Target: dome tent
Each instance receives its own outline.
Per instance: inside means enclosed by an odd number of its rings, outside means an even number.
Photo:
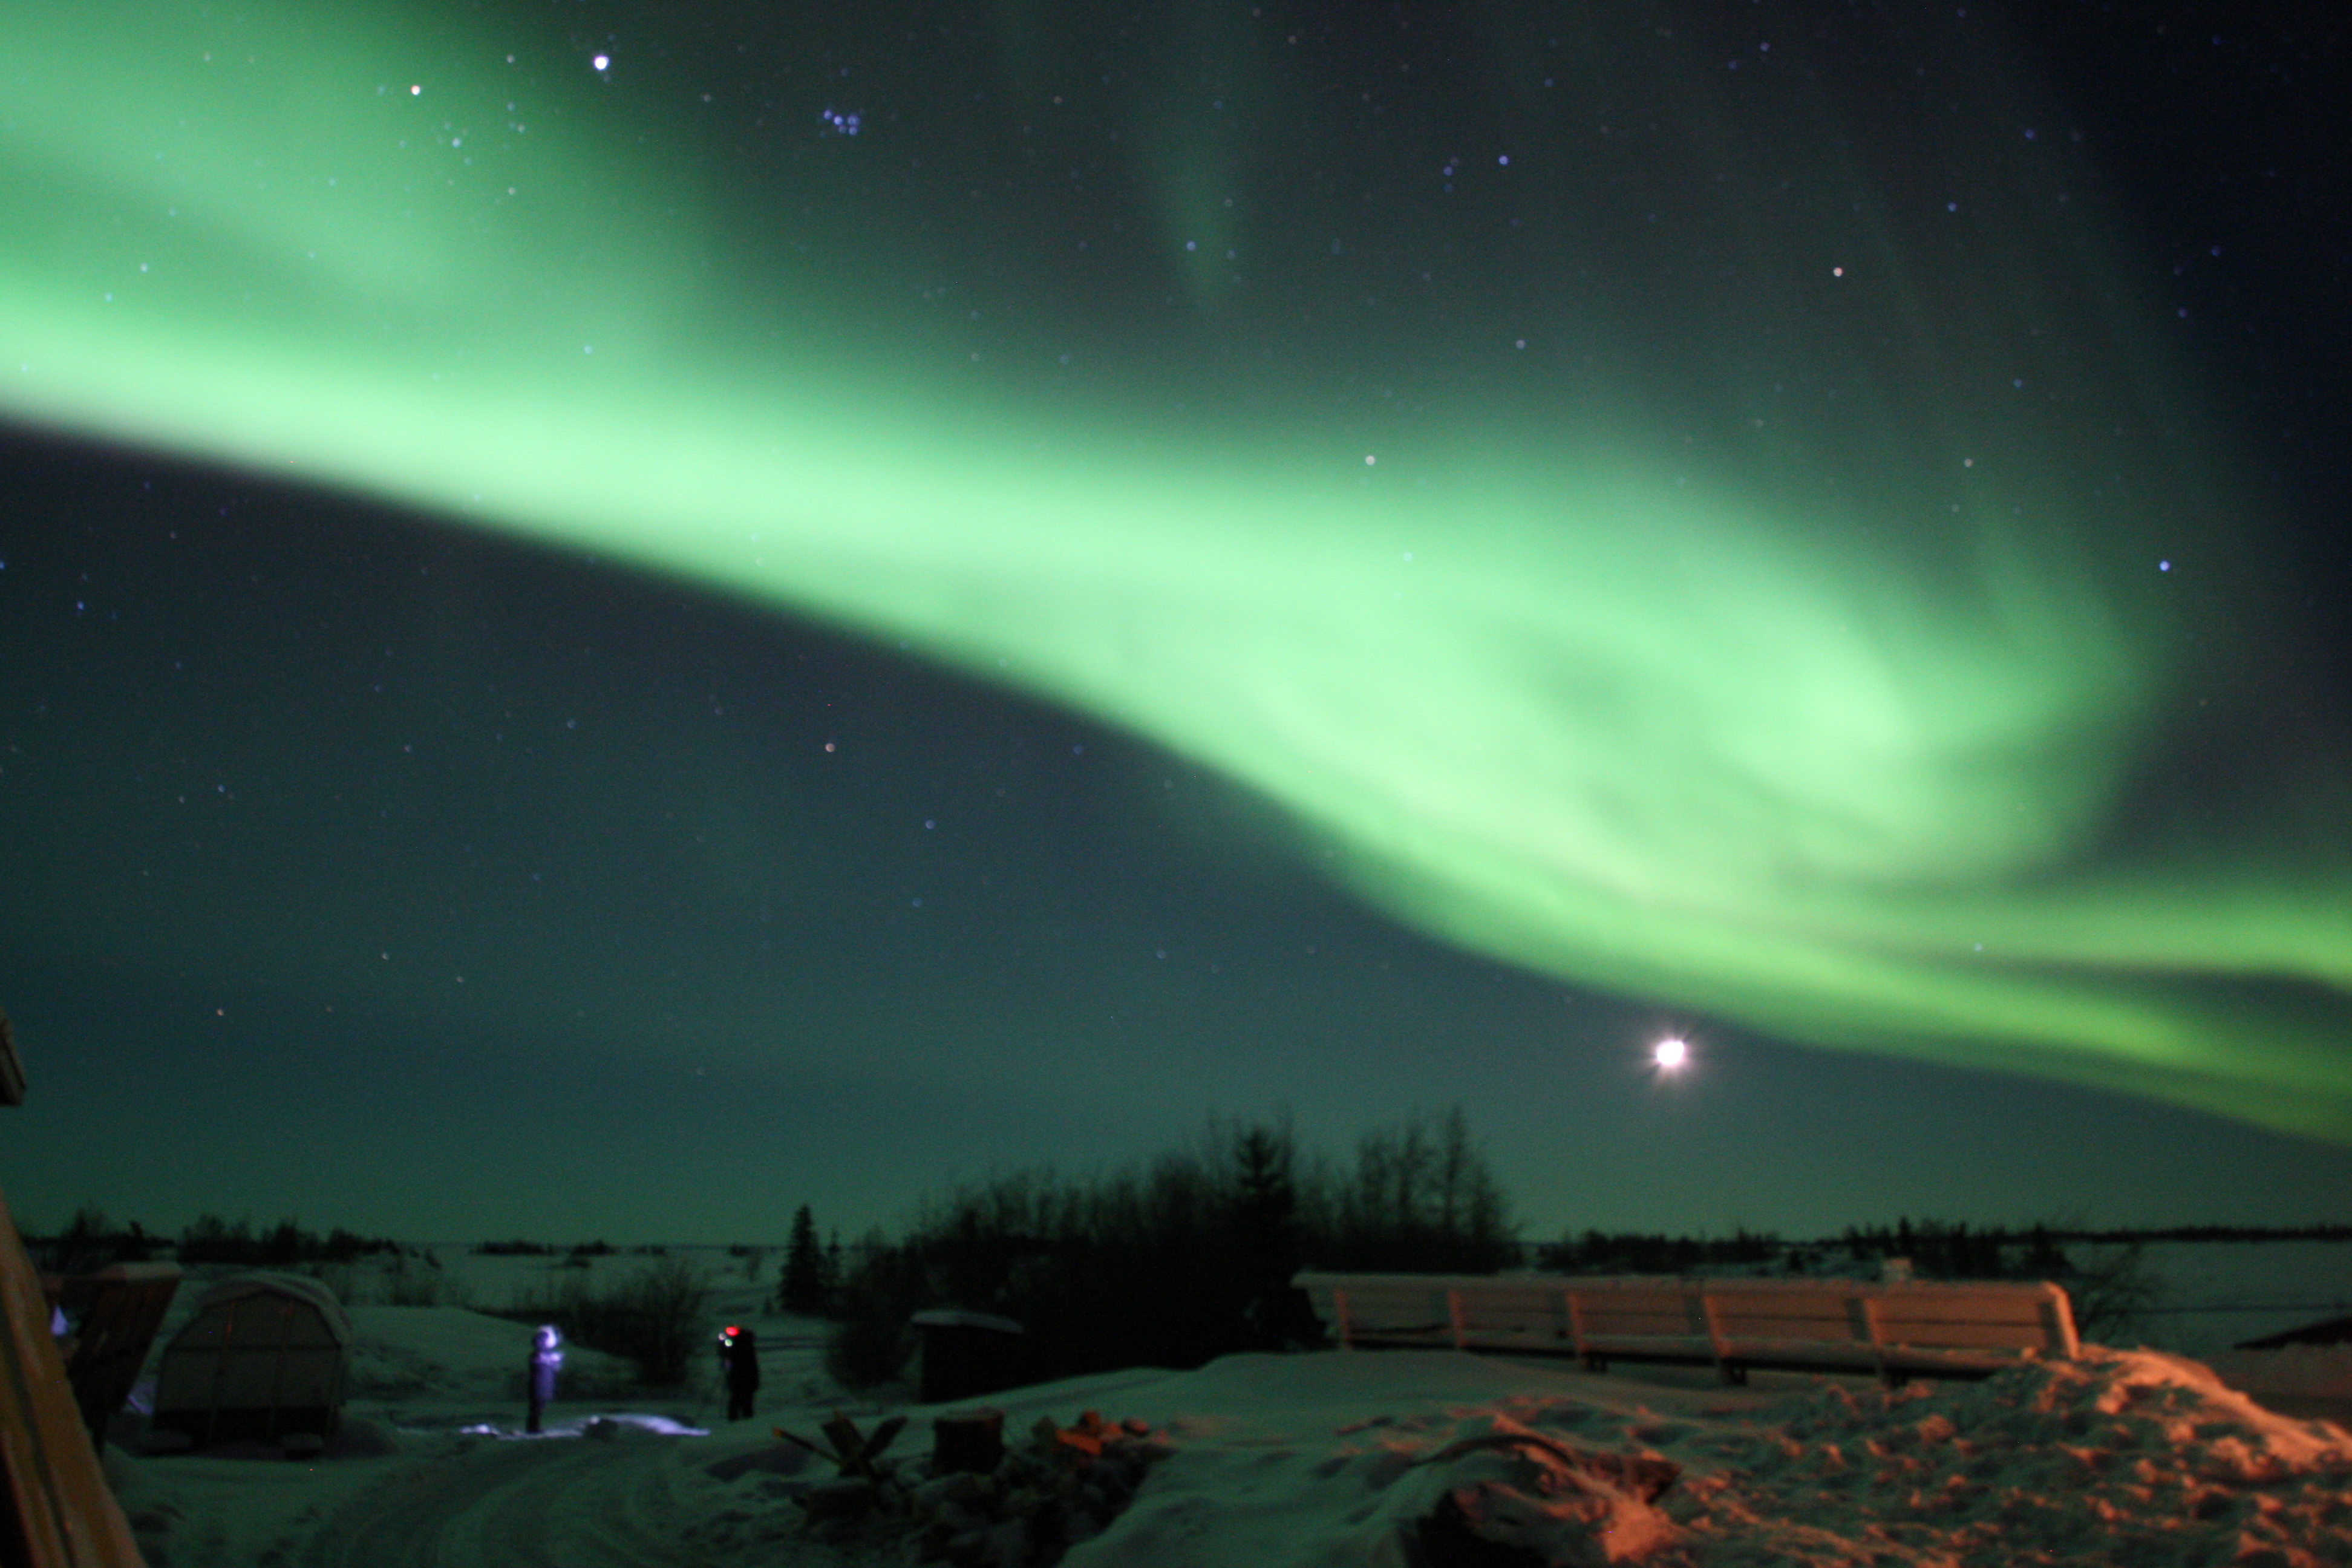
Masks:
[[[258,1272],[223,1280],[204,1292],[194,1318],[175,1334],[163,1354],[152,1420],[155,1429],[183,1433],[198,1445],[242,1439],[278,1439],[290,1434],[331,1435],[342,1403],[352,1331],[342,1307],[321,1283],[299,1276]]]

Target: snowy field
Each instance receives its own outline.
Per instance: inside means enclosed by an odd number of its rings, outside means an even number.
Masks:
[[[2163,1284],[2162,1300],[2147,1324],[2147,1337],[2159,1347],[2202,1358],[2229,1349],[2231,1345],[2334,1316],[2352,1316],[2352,1242],[2272,1242],[2154,1243],[2146,1247],[2144,1264]],[[2079,1247],[2069,1250],[2088,1258],[2101,1249]]]
[[[1705,1370],[1628,1368],[1596,1376],[1572,1365],[1422,1352],[1232,1357],[1192,1373],[1127,1371],[998,1395],[1010,1442],[1045,1415],[1066,1426],[1085,1409],[1143,1422],[1167,1451],[1124,1514],[1062,1561],[1088,1565],[1407,1564],[1422,1561],[1413,1527],[1450,1495],[1478,1502],[1558,1563],[1601,1562],[1609,1542],[1655,1542],[1643,1560],[1665,1564],[2237,1563],[2299,1568],[2352,1563],[2352,1348],[2212,1355],[2246,1397],[2198,1362],[2157,1352],[2102,1352],[2075,1366],[2025,1368],[1984,1384],[1917,1384],[1889,1394],[1864,1379],[1759,1373],[1746,1388],[1720,1387]],[[626,1366],[574,1347],[545,1436],[520,1436],[525,1326],[453,1305],[352,1308],[358,1342],[344,1436],[330,1457],[109,1455],[110,1470],[152,1566],[483,1568],[866,1563],[912,1560],[885,1528],[813,1537],[793,1495],[831,1477],[831,1467],[769,1436],[777,1424],[811,1436],[831,1412],[912,1417],[892,1457],[917,1471],[929,1450],[929,1412],[904,1400],[846,1398],[824,1378],[817,1324],[765,1312],[775,1259],[753,1280],[724,1252],[682,1249],[711,1270],[710,1334],[730,1321],[758,1330],[765,1376],[756,1419],[726,1425],[712,1359],[700,1384],[654,1397],[632,1389]],[[448,1274],[471,1302],[496,1306],[549,1272],[550,1259],[473,1258],[443,1248]],[[1656,1454],[1681,1468],[1654,1503],[1597,1483],[1568,1461],[1580,1454]],[[2261,1250],[2236,1243],[2234,1277],[2210,1258],[2202,1277],[2168,1254],[2158,1267],[2239,1300]],[[2290,1284],[2322,1295],[2352,1247]],[[364,1271],[340,1283],[362,1303],[382,1287]],[[643,1261],[622,1257],[596,1267],[625,1273]]]

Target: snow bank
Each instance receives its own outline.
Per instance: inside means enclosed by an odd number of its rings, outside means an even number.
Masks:
[[[1602,1530],[1555,1531],[1542,1558],[1556,1565],[1624,1560],[1717,1564],[2242,1563],[2252,1568],[2313,1568],[2352,1562],[2352,1435],[2331,1424],[2294,1421],[2265,1411],[2196,1363],[2157,1352],[2093,1351],[2082,1362],[2022,1367],[1981,1384],[1877,1387],[1837,1383],[1747,1409],[1690,1394],[1589,1377],[1577,1396],[1518,1389],[1461,1405],[1443,1396],[1511,1379],[1510,1368],[1444,1368],[1422,1356],[1308,1356],[1263,1367],[1244,1357],[1203,1370],[1194,1387],[1162,1391],[1213,1414],[1171,1423],[1180,1448],[1112,1530],[1068,1556],[1072,1568],[1147,1563],[1173,1568],[1249,1563],[1299,1568],[1410,1563],[1412,1525],[1465,1486],[1544,1496],[1546,1467],[1534,1445],[1498,1441],[1521,1434],[1560,1439],[1579,1449],[1661,1455],[1685,1471],[1657,1504],[1668,1529],[1633,1542]],[[1353,1411],[1385,1381],[1391,1410]],[[1621,1510],[1612,1525],[1648,1527],[1636,1510]],[[1336,1426],[1315,1418],[1349,1409]]]
[[[1980,1384],[1864,1393],[1828,1387],[1787,1413],[1776,1430],[1740,1443],[1717,1439],[1723,1468],[1689,1484],[1679,1511],[1695,1538],[1713,1540],[1712,1563],[1845,1563],[1883,1552],[1902,1563],[2226,1563],[2304,1568],[2352,1562],[2352,1436],[2332,1424],[2294,1421],[2263,1410],[2198,1363],[2158,1352],[2093,1350],[2081,1362],[2020,1368]]]

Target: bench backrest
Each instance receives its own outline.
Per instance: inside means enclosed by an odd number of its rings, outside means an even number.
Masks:
[[[1295,1279],[1339,1344],[1418,1344],[1612,1357],[1989,1371],[2030,1356],[2072,1360],[2080,1351],[2065,1291],[2052,1283],[1628,1277],[1579,1278],[1306,1274]]]

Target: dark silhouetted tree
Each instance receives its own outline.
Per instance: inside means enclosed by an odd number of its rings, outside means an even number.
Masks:
[[[1240,1270],[1239,1289],[1244,1300],[1244,1321],[1251,1342],[1265,1349],[1319,1341],[1311,1306],[1290,1282],[1304,1262],[1306,1234],[1302,1219],[1297,1142],[1286,1119],[1276,1125],[1253,1124],[1234,1131],[1230,1148],[1230,1226]]]
[[[794,1215],[778,1291],[778,1306],[784,1311],[805,1316],[823,1316],[832,1307],[835,1291],[834,1271],[827,1255],[820,1245],[810,1207],[803,1204]]]

